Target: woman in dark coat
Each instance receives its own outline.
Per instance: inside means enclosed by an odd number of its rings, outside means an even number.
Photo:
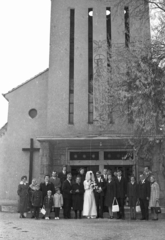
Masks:
[[[72,188],[73,198],[73,209],[75,212],[75,219],[77,219],[77,211],[79,211],[79,218],[81,218],[81,214],[83,209],[83,201],[84,187],[82,181],[81,183],[81,179],[78,175],[76,178],[76,182],[77,183],[73,184]]]
[[[128,183],[127,192],[127,197],[129,201],[130,208],[131,220],[135,220],[136,218],[136,205],[138,197],[138,186],[135,180],[135,177],[133,176],[130,177],[130,182]]]
[[[29,198],[28,195],[28,190],[29,186],[27,182],[27,178],[28,177],[24,176],[22,177],[21,178],[21,182],[19,183],[17,192],[20,198],[19,205],[20,218],[25,218],[24,213],[28,212],[27,211]]]
[[[115,181],[113,179],[112,174],[108,174],[107,179],[107,181],[105,193],[105,206],[108,207],[110,218],[111,219],[113,219],[112,205],[113,201],[116,196],[116,188]]]

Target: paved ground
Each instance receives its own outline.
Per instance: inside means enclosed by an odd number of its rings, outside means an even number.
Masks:
[[[59,220],[45,220],[23,219],[19,219],[19,215],[15,213],[4,213],[0,212],[0,239],[11,240],[40,240],[42,239],[69,240],[131,240],[165,240],[165,220],[153,221],[139,221],[141,220],[134,221],[124,220],[96,219],[66,220],[61,219]]]

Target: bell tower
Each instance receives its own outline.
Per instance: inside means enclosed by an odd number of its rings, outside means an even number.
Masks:
[[[133,9],[135,5],[141,1],[144,9],[144,1],[140,0],[126,1],[131,4],[126,4],[125,1],[119,1],[122,3],[117,5],[115,0],[51,0],[51,23],[50,46],[49,78],[48,85],[48,98],[47,121],[47,132],[49,136],[62,135],[75,135],[83,133],[94,132],[97,130],[93,122],[94,116],[93,99],[89,96],[90,90],[93,94],[92,84],[93,78],[95,74],[104,74],[106,66],[106,48],[108,40],[113,44],[125,44],[134,40],[135,37],[139,39],[150,38],[149,29],[150,29],[148,20],[143,24],[135,16]],[[148,12],[145,13],[149,16]]]

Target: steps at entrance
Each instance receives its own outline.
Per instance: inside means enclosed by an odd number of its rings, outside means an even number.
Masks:
[[[0,200],[0,211],[3,212],[7,212],[14,213],[18,212],[18,201],[10,200]]]

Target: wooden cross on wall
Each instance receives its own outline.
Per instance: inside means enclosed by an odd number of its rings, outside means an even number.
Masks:
[[[26,151],[30,152],[29,163],[29,184],[31,184],[32,180],[33,166],[33,153],[40,150],[40,148],[34,148],[33,141],[32,137],[30,140],[30,148],[22,148],[22,151]]]

